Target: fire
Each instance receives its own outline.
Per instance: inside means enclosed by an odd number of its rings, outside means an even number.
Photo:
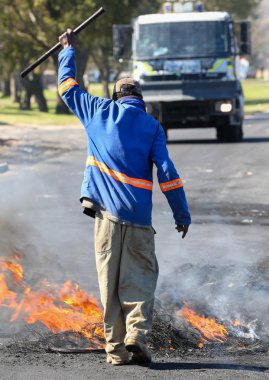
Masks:
[[[10,260],[3,260],[3,258],[0,258],[0,267],[4,273],[5,272],[10,271],[14,278],[15,282],[17,282],[22,281],[23,277],[23,269],[19,262],[19,258],[20,259],[17,253],[15,252],[13,256],[12,256]]]
[[[15,301],[17,296],[16,293],[10,290],[9,289],[6,283],[5,278],[1,273],[0,275],[0,304],[1,306],[5,306],[16,305],[16,303]]]
[[[226,341],[228,333],[227,329],[222,325],[216,322],[216,320],[212,318],[208,318],[199,315],[185,303],[183,308],[177,312],[177,316],[183,316],[183,318],[201,333],[201,340],[205,342],[216,342],[223,343]]]
[[[4,257],[0,258],[0,307],[4,307],[10,309],[11,313],[10,319],[12,323],[21,317],[28,324],[33,324],[39,321],[54,333],[69,331],[79,332],[86,338],[90,340],[91,347],[97,348],[102,348],[104,335],[103,330],[103,324],[102,311],[99,306],[98,302],[93,295],[88,295],[78,284],[68,281],[61,286],[43,281],[37,290],[31,289],[24,281],[24,271],[18,254],[15,254],[8,259]]]

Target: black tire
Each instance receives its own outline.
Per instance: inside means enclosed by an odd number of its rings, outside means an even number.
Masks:
[[[238,142],[242,140],[243,136],[243,131],[242,124],[238,125],[230,125],[217,127],[217,139],[222,142]]]

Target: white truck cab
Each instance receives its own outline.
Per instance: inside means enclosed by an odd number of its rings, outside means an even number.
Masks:
[[[236,40],[235,24],[227,12],[178,12],[170,13],[141,15],[134,20],[132,26],[120,25],[114,26],[114,52],[117,58],[130,58],[131,62],[133,77],[141,83],[144,97],[148,111],[161,122],[166,132],[172,128],[197,128],[214,127],[217,131],[217,138],[222,141],[239,141],[243,137],[244,99],[240,79],[240,54],[245,55],[250,53],[249,21],[241,22],[240,41]],[[126,39],[129,30],[131,40]]]

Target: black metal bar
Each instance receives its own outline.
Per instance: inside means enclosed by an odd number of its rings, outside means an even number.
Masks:
[[[33,63],[30,65],[24,70],[20,74],[22,78],[24,77],[38,66],[54,53],[61,48],[61,45],[59,41],[56,45],[55,45]],[[77,27],[73,31],[76,35],[93,22],[106,11],[105,10],[102,6],[99,10],[92,15],[90,17]]]

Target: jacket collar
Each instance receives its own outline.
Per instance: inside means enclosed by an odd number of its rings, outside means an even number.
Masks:
[[[138,97],[129,96],[125,96],[127,97],[123,97],[116,101],[122,104],[128,104],[137,107],[146,111],[146,109],[145,102],[143,100],[136,98]]]

